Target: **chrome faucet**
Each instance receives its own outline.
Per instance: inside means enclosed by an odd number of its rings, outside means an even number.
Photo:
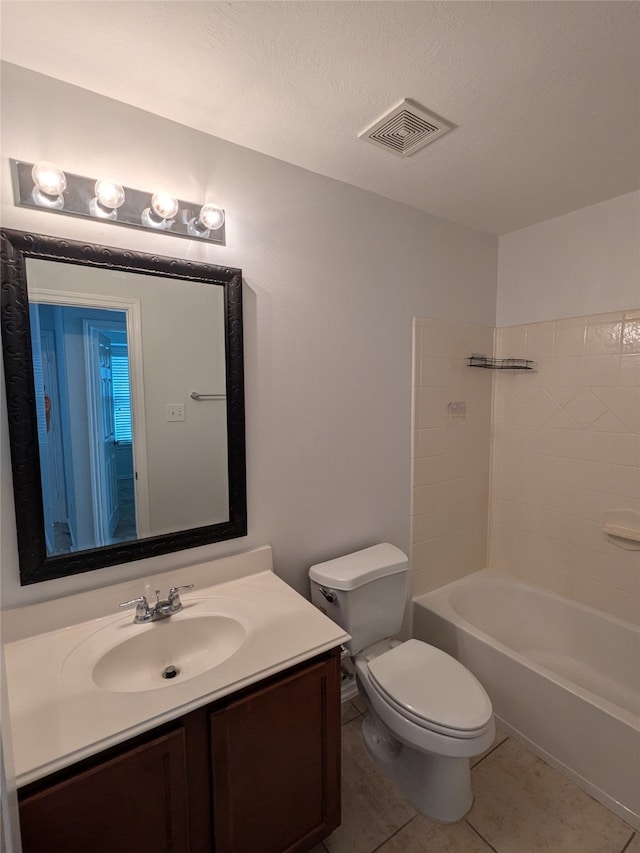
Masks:
[[[190,584],[182,586],[176,587],[171,587],[167,599],[160,599],[160,590],[155,590],[156,600],[151,606],[144,595],[123,603],[118,607],[127,607],[136,605],[136,610],[134,618],[134,623],[144,623],[161,620],[167,618],[183,609],[182,603],[180,599],[179,592],[183,590],[193,589],[194,584]]]

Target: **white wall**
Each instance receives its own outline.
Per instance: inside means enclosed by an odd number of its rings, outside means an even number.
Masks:
[[[500,237],[499,244],[497,326],[507,326],[610,312],[636,307],[640,302],[640,192],[633,192]]]
[[[249,536],[239,540],[27,587],[19,587],[5,413],[2,417],[2,591],[4,607],[45,599],[237,551],[254,544],[272,543],[277,573],[304,591],[309,564],[379,541],[389,540],[408,552],[410,545],[411,401],[412,317],[417,316],[494,325],[498,240],[434,218],[413,209],[214,138],[144,112],[14,66],[4,66],[2,77],[2,221],[8,227],[239,267],[244,271],[245,345]],[[217,200],[227,211],[227,247],[219,247],[14,207],[9,176],[8,158],[49,159],[78,174],[113,176],[133,188],[166,190],[186,199]]]

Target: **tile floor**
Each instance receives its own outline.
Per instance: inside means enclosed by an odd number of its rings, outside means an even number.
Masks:
[[[454,824],[445,825],[420,815],[415,809],[382,774],[366,752],[360,733],[364,704],[357,698],[343,705],[342,742],[343,746],[342,825],[311,853],[473,853],[640,853],[640,834],[514,740],[499,732],[494,745],[473,763],[472,775],[475,798],[473,807],[464,819]]]

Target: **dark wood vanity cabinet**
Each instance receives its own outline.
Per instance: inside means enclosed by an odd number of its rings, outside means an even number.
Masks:
[[[184,730],[178,729],[92,767],[80,771],[24,798],[20,803],[20,817],[23,853],[89,853],[93,851],[108,851],[126,853],[142,850],[171,851],[175,853],[189,853],[187,810],[187,791]]]
[[[308,850],[339,825],[340,819],[339,667],[337,657],[298,670],[276,682],[233,699],[210,715],[212,753],[215,850],[221,853],[278,853]]]
[[[336,649],[210,705],[107,752],[25,787],[19,793],[23,853],[225,853],[305,853],[340,823],[340,738],[339,655]]]

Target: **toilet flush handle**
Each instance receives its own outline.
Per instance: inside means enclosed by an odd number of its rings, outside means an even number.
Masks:
[[[329,591],[322,587],[319,587],[319,590],[326,600],[330,603],[335,603],[337,598],[335,592]]]

